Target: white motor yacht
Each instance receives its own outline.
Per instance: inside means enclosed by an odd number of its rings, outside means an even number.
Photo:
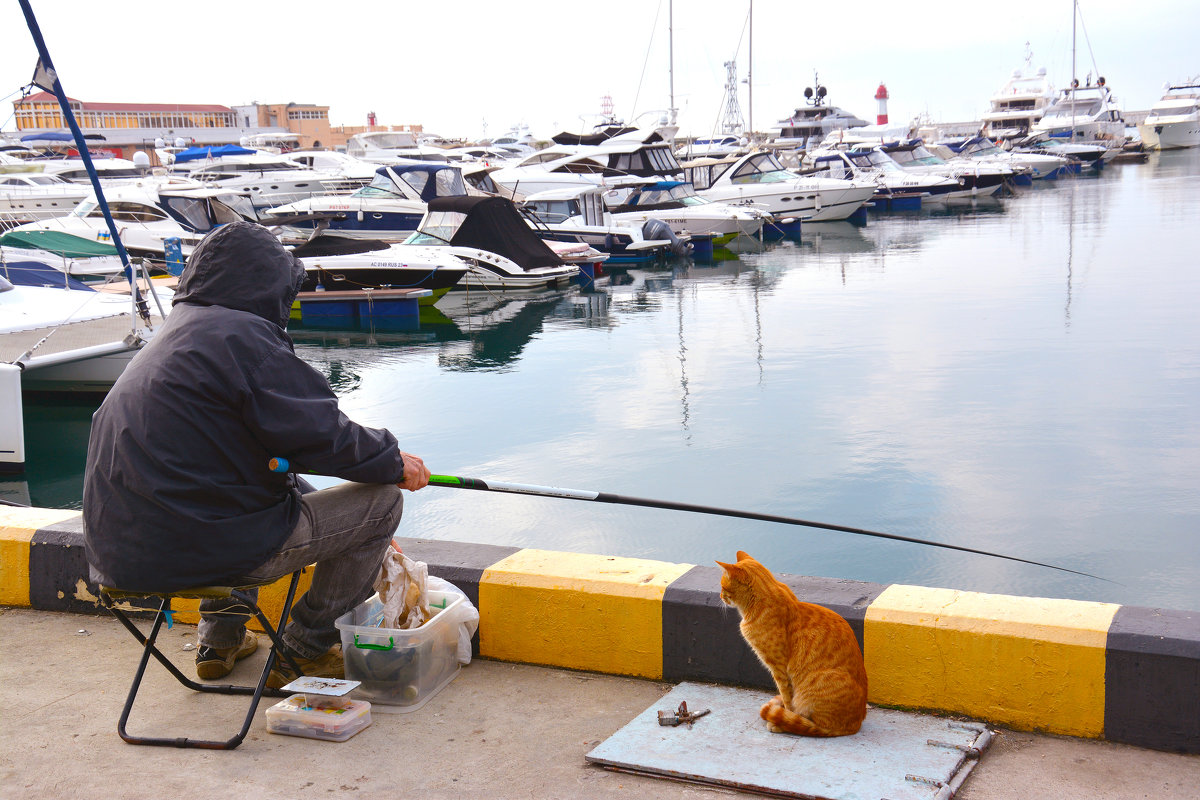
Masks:
[[[682,179],[682,169],[667,142],[655,131],[634,129],[611,137],[605,133],[583,136],[560,134],[554,138],[556,144],[536,152],[513,164],[507,164],[489,173],[490,180],[507,190],[525,195],[573,186],[610,186],[631,178],[677,180]]]
[[[1007,165],[1016,170],[1025,171],[1032,180],[1055,179],[1064,174],[1071,165],[1071,159],[1064,155],[1057,155],[1049,152],[1041,153],[1003,150],[987,137],[977,136],[964,139],[946,140],[937,144],[943,145],[953,154],[971,161]]]
[[[229,145],[221,148],[194,148],[176,154],[172,168],[176,174],[182,173],[211,189],[221,189],[247,194],[255,210],[264,210],[318,195],[347,194],[367,184],[366,178],[312,169],[281,155]]]
[[[642,226],[651,220],[658,220],[667,224],[676,236],[712,236],[714,245],[726,244],[740,235],[757,236],[767,222],[773,221],[770,213],[758,207],[717,202],[698,195],[690,182],[668,180],[643,182],[616,187],[605,192],[605,202],[615,223]]]
[[[52,285],[39,284],[30,269],[19,275],[0,268],[0,394],[6,412],[0,416],[0,472],[21,472],[25,466],[22,390],[103,392],[109,389],[132,358],[151,337],[170,305],[171,291],[157,286],[154,297],[144,297],[147,319],[139,313],[126,284],[125,292],[99,291],[58,273],[48,279]]]
[[[899,201],[920,203],[924,201],[935,202],[963,189],[961,183],[956,179],[933,175],[921,175],[904,169],[892,158],[877,148],[853,149],[838,149],[827,147],[806,152],[801,163],[801,174],[806,174],[875,183],[874,200],[894,205]]]
[[[817,146],[835,131],[867,126],[868,122],[841,108],[830,105],[827,101],[827,90],[814,75],[814,85],[803,90],[807,105],[796,108],[789,117],[779,120],[772,129],[771,143],[776,146],[786,146],[806,150]]]
[[[148,338],[150,328],[134,312],[131,294],[95,290],[78,284],[67,287],[25,286],[15,284],[0,275],[0,365],[14,365],[21,369],[21,385],[28,390],[103,391],[110,387],[133,355]],[[160,303],[164,312],[169,310],[170,289],[155,287],[159,303],[148,297],[152,323],[161,322]]]
[[[701,197],[727,204],[749,204],[766,211],[776,218],[795,217],[804,222],[822,222],[846,219],[872,198],[876,187],[874,181],[859,181],[798,175],[785,169],[772,152],[758,151],[743,156],[721,159],[703,159],[683,164],[686,177]]]
[[[105,196],[125,248],[131,256],[148,258],[161,267],[165,259],[165,240],[179,238],[183,257],[212,229],[222,224],[240,220],[259,221],[248,196],[233,191],[205,188],[194,183],[181,186],[170,177],[148,177],[136,183],[105,190]],[[67,215],[15,227],[13,231],[36,230],[62,231],[89,240],[111,243],[111,234],[94,193],[90,194]]]
[[[721,158],[738,154],[745,151],[749,143],[746,137],[733,134],[726,134],[721,136],[698,138],[680,147],[675,151],[678,159],[693,160],[703,158]]]
[[[13,278],[10,271],[34,269],[43,276],[36,282],[25,285],[45,285],[45,271],[41,268],[49,268],[56,273],[50,283],[60,286],[68,276],[86,281],[108,280],[124,273],[124,266],[112,244],[84,238],[60,231],[37,229],[25,229],[0,234],[0,270],[16,283],[23,282]]]
[[[510,199],[491,196],[458,196],[435,198],[429,202],[427,212],[418,230],[402,244],[392,246],[389,252],[397,257],[432,262],[439,256],[453,256],[457,262],[465,262],[469,270],[455,288],[496,290],[553,288],[564,286],[581,271],[578,263],[568,263],[533,231]]]
[[[287,151],[286,158],[307,168],[349,179],[361,185],[367,185],[373,180],[379,165],[334,150],[312,149]]]
[[[67,213],[88,195],[89,189],[55,175],[36,172],[22,172],[6,173],[0,172],[0,229],[37,220],[47,219]]]
[[[1088,82],[1081,86],[1074,80],[1072,86],[1062,90],[1037,123],[1030,129],[1030,138],[1039,141],[1059,141],[1101,144],[1113,149],[1121,147],[1126,139],[1126,127],[1121,110],[1104,77],[1100,77],[1094,85],[1090,83],[1090,75]]]
[[[1010,165],[983,161],[947,160],[932,152],[919,139],[900,142],[892,142],[879,145],[880,149],[904,168],[914,173],[951,178],[958,181],[962,188],[945,194],[946,199],[969,199],[996,195],[1008,183],[1015,183],[1018,177],[1016,169]],[[1020,174],[1025,177],[1024,170]]]
[[[1160,150],[1200,146],[1200,81],[1192,79],[1178,85],[1167,85],[1165,93],[1152,107],[1145,121],[1137,127],[1145,148]]]
[[[414,133],[402,131],[364,131],[351,136],[346,145],[346,153],[353,157],[380,165],[399,163],[403,161],[420,160],[445,162],[449,160],[443,148],[419,144]]]
[[[263,211],[261,215],[264,224],[281,224],[284,236],[311,236],[314,230],[324,230],[342,237],[401,242],[415,231],[425,214],[428,202],[437,197],[465,195],[469,192],[458,166],[440,162],[410,162],[403,164],[377,167],[372,182],[349,195],[324,195],[307,198]]]
[[[1002,87],[991,96],[988,110],[981,117],[986,135],[993,139],[1007,139],[1027,135],[1055,98],[1055,92],[1048,78],[1045,67],[1039,67],[1035,70],[1032,66],[1032,53],[1027,47],[1024,68],[1015,69]]]
[[[98,177],[105,186],[126,184],[146,177],[150,169],[131,160],[121,158],[92,156],[92,163]],[[90,187],[90,177],[82,158],[75,157],[51,157],[28,163],[41,163],[43,173],[57,176],[65,180]]]
[[[628,262],[652,260],[668,252],[685,256],[689,250],[688,243],[676,236],[662,237],[647,235],[655,227],[651,225],[617,224],[603,202],[603,190],[597,187],[569,187],[534,194],[525,198],[520,207],[536,234],[544,240],[563,242],[583,242],[609,255],[611,262]]]

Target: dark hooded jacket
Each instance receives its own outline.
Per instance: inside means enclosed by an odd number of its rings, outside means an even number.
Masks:
[[[83,509],[87,558],[97,580],[120,588],[168,590],[223,582],[251,572],[275,554],[301,515],[300,493],[294,477],[268,471],[271,456],[286,456],[298,467],[359,482],[394,483],[402,480],[403,462],[394,437],[387,431],[363,427],[345,417],[325,377],[296,356],[285,326],[305,272],[300,264],[264,227],[241,221],[221,227],[206,237],[190,256],[176,292],[171,313],[150,343],[132,360],[93,417],[84,482]]]

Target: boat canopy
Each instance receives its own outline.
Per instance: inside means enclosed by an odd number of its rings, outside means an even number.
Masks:
[[[436,222],[440,214],[443,221],[451,215],[457,215],[460,221],[449,240],[450,245],[486,250],[504,256],[527,270],[560,265],[564,263],[530,227],[510,199],[499,197],[462,195],[436,198],[429,202],[426,220],[421,223],[422,231],[431,222]]]
[[[93,288],[55,268],[43,263],[32,261],[14,261],[0,264],[0,274],[13,284],[19,286],[65,288],[82,291],[95,291]]]
[[[174,159],[176,163],[235,155],[252,155],[258,151],[236,145],[228,144],[219,146],[192,147],[176,153]]]
[[[100,256],[116,256],[117,251],[114,245],[77,236],[66,232],[40,229],[13,230],[0,236],[0,246],[40,250],[67,258],[84,258]]]
[[[416,162],[412,164],[396,166],[385,166],[378,168],[370,184],[356,191],[354,195],[360,197],[398,196],[418,199],[427,203],[437,197],[465,195],[467,190],[460,167],[450,166],[443,162]]]
[[[21,142],[38,141],[69,142],[75,141],[73,135],[69,133],[55,132],[45,132],[30,134],[21,137]]]
[[[599,145],[612,138],[634,132],[639,129],[632,127],[617,127],[613,126],[592,134],[576,134],[564,131],[552,137],[553,143],[565,145]],[[656,133],[646,139],[646,143],[663,140],[660,136]]]

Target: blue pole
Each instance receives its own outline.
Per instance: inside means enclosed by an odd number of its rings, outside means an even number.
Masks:
[[[53,90],[79,151],[109,230],[112,239],[124,268],[124,273],[130,284],[133,298],[139,313],[145,321],[149,323],[149,309],[137,286],[136,276],[130,264],[128,254],[119,235],[101,187],[99,178],[91,159],[87,144],[71,110],[68,99],[55,70],[34,14],[28,0],[18,0],[22,9],[39,55],[41,65],[52,78]]]

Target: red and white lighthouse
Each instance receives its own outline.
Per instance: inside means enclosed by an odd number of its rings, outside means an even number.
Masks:
[[[889,95],[885,85],[881,83],[876,91],[875,98],[878,104],[877,111],[877,125],[884,125],[888,124],[887,100]]]

